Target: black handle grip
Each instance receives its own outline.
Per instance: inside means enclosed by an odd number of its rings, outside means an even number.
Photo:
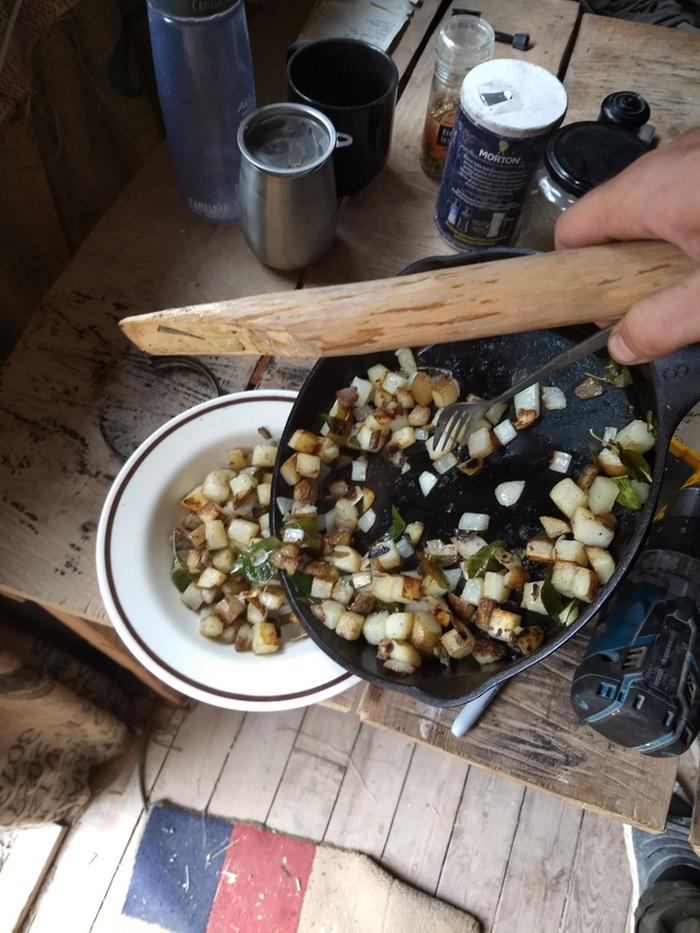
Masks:
[[[668,443],[678,424],[684,416],[700,399],[700,342],[683,348],[668,356],[648,364],[653,379],[657,404],[658,430],[658,440]]]

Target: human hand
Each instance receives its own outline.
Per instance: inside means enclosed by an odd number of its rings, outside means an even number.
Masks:
[[[589,193],[558,218],[555,227],[556,249],[581,247],[616,240],[655,239],[673,243],[700,264],[700,128],[686,133],[670,144],[644,155],[617,176]],[[608,344],[609,353],[621,363],[628,365],[662,357],[681,347],[700,340],[700,268],[682,281],[655,293],[634,304],[615,328]]]

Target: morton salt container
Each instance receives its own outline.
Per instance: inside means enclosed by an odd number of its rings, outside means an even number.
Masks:
[[[465,78],[461,88],[459,113],[452,136],[438,197],[435,221],[439,231],[454,248],[462,249],[508,243],[512,237],[532,172],[541,159],[551,132],[562,122],[567,106],[566,90],[556,77],[541,67],[517,60],[497,59],[477,65]]]

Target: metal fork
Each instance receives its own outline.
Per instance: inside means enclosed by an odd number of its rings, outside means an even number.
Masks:
[[[444,407],[438,416],[433,437],[433,447],[435,451],[452,437],[458,445],[464,443],[470,433],[471,426],[480,420],[491,407],[511,400],[516,394],[553,373],[590,354],[604,347],[614,325],[609,325],[556,357],[543,367],[521,379],[507,390],[495,398],[471,402],[458,402]]]

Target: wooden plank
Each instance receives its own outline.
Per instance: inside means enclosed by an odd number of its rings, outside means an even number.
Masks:
[[[430,42],[433,32],[431,28],[434,20],[445,0],[423,0],[420,6],[414,7],[412,15],[406,27],[392,44],[390,51],[401,77],[400,82],[399,93],[403,92],[401,84],[410,78],[410,70],[414,62],[416,53],[425,41]]]
[[[367,686],[366,682],[362,681],[342,693],[322,702],[322,705],[330,709],[345,713],[350,713],[355,711],[361,700]]]
[[[436,891],[437,896],[472,913],[480,919],[485,930],[490,930],[496,911],[520,814],[525,791],[523,787],[498,775],[472,767],[469,772]]]
[[[244,716],[243,712],[226,710],[204,704],[196,703],[189,709],[170,749],[153,790],[153,800],[167,800],[177,805],[196,810],[205,810],[214,792],[218,778],[243,723]]]
[[[623,830],[620,825],[596,814],[585,812],[581,826],[575,858],[569,876],[569,885],[565,909],[562,915],[560,930],[569,933],[593,933],[597,931],[623,931],[626,925],[632,894],[632,885],[627,865]]]
[[[512,933],[513,929],[536,930],[540,933],[560,933],[560,921],[566,898],[568,880],[573,862],[582,814],[575,808],[561,801],[528,791],[525,797],[491,933]]]
[[[58,608],[45,604],[42,608],[59,621],[105,655],[133,674],[168,703],[174,705],[184,705],[185,697],[155,677],[134,658],[127,650],[116,632],[110,627],[81,618]]]
[[[330,251],[307,271],[304,277],[305,286],[374,279],[395,274],[410,262],[428,256],[451,252],[434,227],[433,215],[439,185],[422,171],[419,161],[419,147],[434,64],[434,45],[429,41],[397,106],[391,154],[387,168],[363,190],[349,198],[340,212],[337,238]],[[524,54],[502,44],[497,49],[497,57],[524,58],[558,73],[578,17],[578,5],[557,0],[531,0],[526,5],[508,0],[484,0],[479,6],[483,16],[502,31],[529,31],[533,41],[533,49]]]
[[[418,746],[415,750],[397,806],[390,832],[382,856],[382,864],[398,877],[431,894],[436,891],[469,769],[466,763],[436,750]]]
[[[305,710],[293,710],[277,713],[248,713],[223,768],[209,805],[209,812],[229,818],[240,818],[258,822],[265,822],[282,777],[304,715]]]
[[[66,828],[53,823],[2,835],[11,835],[8,852],[0,855],[0,902],[2,909],[1,928],[8,933],[19,930],[47,872],[50,868],[67,832]],[[0,854],[4,847],[0,842]]]
[[[656,26],[599,16],[584,15],[564,82],[569,95],[567,122],[585,119],[596,119],[602,99],[611,92],[622,89],[633,89],[646,98],[651,108],[650,122],[656,126],[659,143],[666,143],[687,130],[700,124],[700,36],[677,29],[661,29]]]
[[[630,750],[611,744],[576,719],[569,702],[570,683],[586,644],[586,637],[580,634],[532,668],[507,683],[477,725],[465,737],[457,738],[449,731],[457,711],[430,707],[397,692],[370,687],[359,711],[363,720],[425,743],[437,746],[469,762],[537,787],[590,809],[657,832],[664,830],[677,764],[671,759],[647,759]]]
[[[347,848],[354,848],[379,858],[382,852],[391,827],[392,820],[414,749],[414,744],[398,736],[376,730],[363,724],[350,757],[348,768],[323,841]]]
[[[143,810],[139,783],[138,766],[125,775],[123,785],[115,785],[94,800],[75,825],[70,828],[54,870],[43,887],[27,922],[27,929],[35,933],[56,933],[56,918],[70,917],[71,930],[89,930],[98,911]],[[184,713],[177,710],[168,729],[154,735],[148,750],[145,776],[147,790],[153,787]]]
[[[309,708],[290,755],[284,775],[276,794],[266,822],[272,828],[317,841],[322,840],[337,797],[360,726],[359,718],[317,706]]]

